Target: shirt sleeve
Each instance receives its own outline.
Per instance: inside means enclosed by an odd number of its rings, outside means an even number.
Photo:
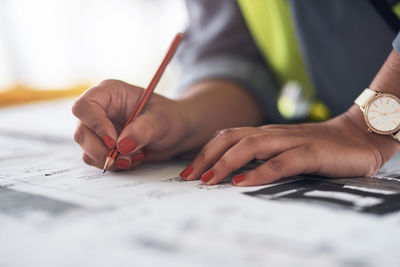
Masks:
[[[182,44],[178,51],[178,56],[181,66],[181,73],[179,82],[174,94],[178,95],[193,84],[203,80],[217,78],[226,79],[238,83],[252,94],[261,107],[265,120],[270,123],[276,123],[284,121],[277,109],[276,101],[278,92],[278,86],[268,66],[265,62],[249,32],[235,0],[220,0],[216,1],[204,0],[186,0],[189,22]]]
[[[400,55],[400,31],[397,36],[393,42],[393,47]]]

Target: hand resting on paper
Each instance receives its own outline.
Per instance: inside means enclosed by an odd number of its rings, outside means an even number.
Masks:
[[[362,118],[358,116],[361,112],[355,108],[327,122],[290,125],[269,125],[258,127],[246,127],[226,129],[221,131],[209,142],[205,146],[189,167],[182,174],[187,180],[200,179],[205,183],[211,185],[217,184],[223,179],[253,159],[267,160],[262,164],[254,169],[233,177],[233,183],[242,186],[260,185],[269,183],[285,177],[301,174],[314,174],[331,177],[371,176],[377,172],[383,164],[389,159],[400,149],[400,145],[396,141],[384,136],[380,136],[369,133],[363,123]]]

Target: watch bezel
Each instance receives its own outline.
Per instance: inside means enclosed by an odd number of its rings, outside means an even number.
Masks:
[[[364,116],[364,118],[368,126],[373,132],[383,135],[389,135],[395,133],[400,130],[400,122],[398,125],[394,130],[386,131],[377,130],[377,129],[370,124],[367,114],[372,102],[379,98],[384,97],[389,97],[396,100],[399,104],[400,106],[400,99],[396,96],[391,94],[385,93],[379,93],[369,101],[365,107]]]

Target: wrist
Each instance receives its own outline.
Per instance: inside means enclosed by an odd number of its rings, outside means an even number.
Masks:
[[[179,116],[177,120],[180,125],[179,126],[182,132],[181,133],[182,137],[179,143],[178,153],[190,151],[199,147],[204,143],[204,134],[200,127],[200,123],[201,124],[196,111],[198,109],[190,99],[187,98],[183,99],[178,99],[172,100]]]
[[[362,132],[370,134],[371,133],[367,130],[369,129],[365,121],[364,115],[359,106],[355,104],[353,104],[348,110],[345,114],[357,128],[361,130]]]
[[[188,101],[184,99],[176,99],[172,100],[176,108],[179,115],[179,119],[178,119],[181,123],[182,124],[183,134],[185,138],[190,137],[194,137],[192,136],[196,134],[195,125],[194,120],[195,122],[193,111],[190,109]]]
[[[204,145],[217,130],[221,130],[226,128],[246,126],[255,126],[260,124],[262,120],[262,114],[255,100],[249,92],[239,85],[231,81],[215,79],[216,80],[209,80],[201,81],[191,86],[177,99],[173,100],[182,117],[185,122],[186,132],[185,144],[188,149],[192,149]]]
[[[345,118],[351,122],[359,131],[351,134],[359,134],[361,139],[365,139],[368,144],[376,148],[380,153],[382,160],[382,164],[391,158],[396,152],[400,151],[400,143],[394,139],[389,136],[381,135],[374,133],[370,130],[365,120],[363,113],[358,105],[354,104],[343,114]]]

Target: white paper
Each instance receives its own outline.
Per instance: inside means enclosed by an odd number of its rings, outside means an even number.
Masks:
[[[75,122],[70,118],[64,121],[55,120],[38,122],[41,128],[31,127],[29,131],[23,125],[33,118],[37,119],[42,114],[68,114],[71,101],[50,104],[0,110],[0,223],[0,266],[319,266],[400,266],[398,252],[400,248],[400,213],[396,212],[381,216],[358,212],[354,210],[304,201],[267,199],[243,194],[272,186],[242,188],[233,186],[229,181],[216,186],[204,186],[199,181],[185,182],[177,176],[187,163],[178,161],[156,164],[146,164],[130,172],[108,172],[104,174],[98,169],[85,165],[80,158],[80,149],[66,133],[72,134]],[[400,160],[398,156],[380,172],[382,179],[389,179],[391,174],[400,174]],[[17,126],[1,124],[13,118],[20,118]],[[46,127],[51,127],[55,133],[45,132]],[[349,190],[361,185],[348,185]],[[394,190],[386,196],[391,196],[399,191]],[[53,129],[68,129],[61,132]]]

